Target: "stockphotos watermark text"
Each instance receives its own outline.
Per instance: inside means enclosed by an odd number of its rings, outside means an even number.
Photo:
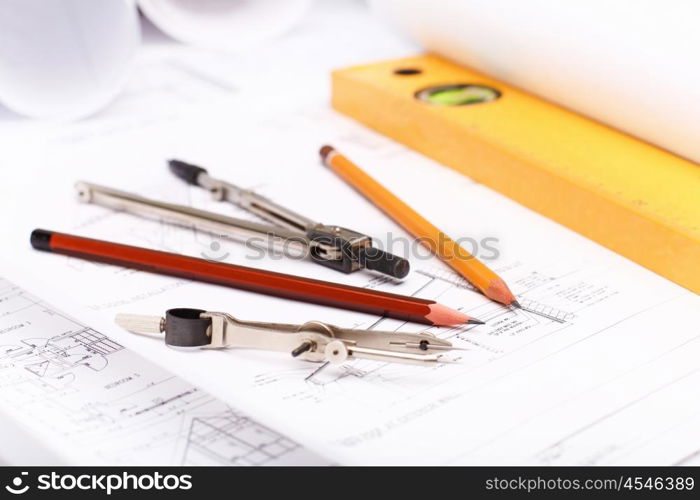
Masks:
[[[65,474],[54,472],[47,474],[40,474],[31,479],[28,472],[23,471],[12,479],[9,484],[5,485],[5,490],[14,495],[22,495],[30,491],[70,491],[75,490],[103,492],[110,496],[112,492],[122,490],[139,491],[158,490],[162,491],[187,490],[192,489],[192,476],[188,474],[163,474],[159,472],[136,474],[126,472],[106,474]],[[32,485],[32,479],[36,480]]]
[[[437,240],[428,237],[412,239],[401,236],[396,237],[391,233],[387,233],[386,238],[373,240],[372,246],[389,253],[416,261],[423,261],[431,259],[435,254],[442,257],[446,255],[466,260],[477,258],[483,261],[497,260],[500,256],[499,239],[491,236],[479,238],[463,237],[453,240],[441,233]],[[310,247],[306,244],[308,240],[304,237],[281,239],[270,233],[269,235],[249,238],[243,244],[246,250],[244,258],[252,260],[292,258],[298,260],[302,260],[310,257]],[[226,261],[230,255],[227,247],[235,242],[223,236],[215,239],[208,243],[208,249],[200,253],[204,259],[215,261]],[[386,244],[381,243],[386,240]]]

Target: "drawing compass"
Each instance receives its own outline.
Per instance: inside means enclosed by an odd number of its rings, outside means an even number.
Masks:
[[[369,269],[400,279],[408,274],[410,267],[408,260],[384,251],[374,246],[370,236],[347,228],[316,222],[292,211],[254,192],[211,177],[203,168],[173,159],[169,163],[172,173],[190,184],[202,187],[210,191],[215,200],[230,202],[260,217],[271,225],[227,216],[182,205],[164,202],[119,190],[85,182],[75,183],[80,199],[84,202],[91,203],[141,216],[160,219],[186,226],[192,226],[217,235],[252,244],[254,237],[270,249],[293,257],[308,256],[313,262],[347,274],[362,269]]]
[[[343,328],[317,321],[311,321],[300,325],[242,321],[226,313],[184,308],[166,310],[165,317],[127,314],[117,314],[116,323],[130,332],[141,334],[163,334],[166,345],[179,348],[246,348],[288,352],[294,357],[314,362],[328,362],[336,364],[355,359],[367,359],[391,362],[418,363],[441,363],[440,356],[448,351],[461,349],[429,333],[405,333]]]
[[[407,260],[374,247],[370,236],[347,228],[316,222],[250,190],[244,189],[225,181],[211,177],[206,169],[178,160],[169,160],[169,167],[172,173],[189,184],[198,186],[210,191],[214,200],[229,202],[254,214],[278,228],[293,232],[298,238],[309,242],[311,259],[320,264],[345,273],[350,273],[362,268],[374,270],[398,278],[403,278],[408,274],[410,266]],[[273,233],[278,229],[267,229]]]

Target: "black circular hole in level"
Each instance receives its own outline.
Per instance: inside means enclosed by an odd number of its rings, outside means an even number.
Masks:
[[[423,70],[416,68],[399,68],[394,70],[394,74],[406,76],[407,75],[412,75],[421,74]]]

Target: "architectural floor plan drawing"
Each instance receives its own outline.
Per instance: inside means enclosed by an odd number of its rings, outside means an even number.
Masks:
[[[556,335],[563,335],[575,325],[576,313],[582,314],[606,297],[616,297],[616,288],[591,277],[578,277],[576,272],[561,272],[561,266],[549,276],[543,271],[530,271],[523,263],[514,263],[508,272],[524,276],[513,281],[520,285],[520,298],[524,305],[523,309],[509,309],[486,300],[449,269],[429,266],[415,270],[410,289],[403,283],[404,293],[434,299],[458,309],[466,309],[469,314],[484,320],[488,326],[428,327],[387,318],[372,319],[353,323],[353,327],[395,331],[425,331],[450,341],[469,350],[445,355],[456,364],[418,368],[411,366],[360,360],[334,367],[316,367],[260,373],[254,383],[262,390],[295,378],[306,381],[306,389],[296,388],[284,397],[304,401],[314,400],[328,404],[336,398],[345,398],[350,390],[356,402],[379,411],[388,409],[412,397],[415,377],[419,372],[426,381],[420,383],[424,391],[431,387],[439,388],[442,383],[479,369],[504,356]],[[395,285],[385,277],[369,280],[367,286],[388,292]]]
[[[88,373],[107,374],[118,357],[140,355],[154,363],[140,378],[109,390],[117,396],[92,402],[87,412],[55,411],[64,418],[111,421],[115,413],[139,416],[123,421],[145,453],[167,453],[173,463],[207,463],[234,456],[238,463],[269,463],[275,457],[300,457],[305,449],[290,443],[301,443],[337,464],[657,464],[694,463],[700,444],[700,371],[700,299],[694,294],[478,184],[325,109],[297,109],[269,115],[253,106],[224,118],[208,116],[69,147],[47,145],[42,162],[45,187],[32,185],[36,196],[45,201],[18,214],[9,250],[28,289],[31,275],[52,276],[40,294],[111,339],[111,345],[69,323],[47,335],[30,331],[22,343],[18,330],[0,335],[0,344],[24,357],[29,368],[7,372],[63,392],[77,386],[60,384]],[[187,185],[168,173],[166,159],[177,158],[207,167],[211,174],[256,191],[303,214],[371,234],[387,251],[410,258],[413,271],[401,282],[364,272],[344,275],[304,260],[276,256],[208,233],[77,202],[72,184],[83,180],[231,216],[242,216],[235,207],[214,201],[205,190]],[[244,320],[295,323],[317,320],[342,326],[406,332],[428,331],[465,349],[445,356],[446,363],[427,367],[365,360],[323,367],[282,353],[237,349],[184,352],[166,348],[161,340],[130,334],[113,324],[116,313],[160,314],[174,306],[226,312]],[[26,239],[35,227],[435,300],[485,321],[484,325],[437,328],[128,269],[28,249]],[[414,239],[318,163],[318,147],[326,142],[337,147],[449,235],[496,242],[487,264],[503,277],[525,308],[510,309],[485,299],[442,263],[417,251]],[[115,443],[110,432],[96,440],[98,452],[117,460],[131,455],[133,442]],[[162,448],[157,450],[149,416],[172,422]],[[141,379],[155,382],[142,392],[133,391]],[[87,433],[74,432],[73,442],[92,440]],[[130,146],[134,140],[145,146],[136,153]],[[56,375],[43,382],[36,372]],[[186,416],[171,416],[184,407]],[[100,348],[86,350],[90,341]]]
[[[194,386],[160,368],[106,336],[70,318],[9,281],[0,278],[0,410],[40,438],[68,463],[136,464],[251,465],[310,463],[324,463],[321,459],[286,437],[233,409]]]
[[[291,457],[311,459],[311,454],[304,454],[301,446],[280,434],[263,426],[247,417],[234,411],[230,411],[216,415],[196,417],[191,420],[183,463],[198,465],[212,462],[233,465],[271,465],[294,464]],[[298,464],[306,463],[299,460]]]
[[[574,314],[548,305],[529,298],[521,298],[519,301],[522,310],[560,323],[564,323],[572,320],[575,316]],[[418,269],[417,272],[432,279],[444,281],[457,287],[473,291],[475,293],[479,293],[476,288],[463,278],[450,270],[446,268],[427,268],[425,269]],[[553,277],[548,277],[544,280],[537,280],[538,273],[533,272],[533,276],[524,280],[532,282],[539,286],[556,279]]]

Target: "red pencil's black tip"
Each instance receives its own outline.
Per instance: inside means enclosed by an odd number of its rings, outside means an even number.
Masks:
[[[30,241],[32,247],[38,250],[51,251],[50,245],[51,239],[53,232],[46,230],[40,229],[36,229],[31,232]]]

